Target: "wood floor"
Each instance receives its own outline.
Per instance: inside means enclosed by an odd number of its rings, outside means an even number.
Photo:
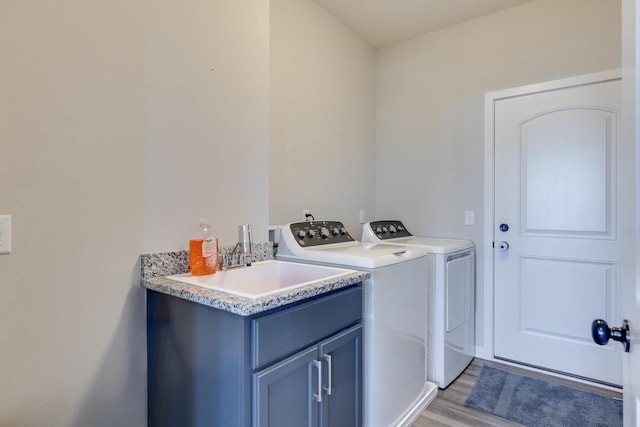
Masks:
[[[621,393],[563,379],[495,362],[475,358],[465,372],[444,390],[439,390],[437,397],[427,408],[413,425],[413,427],[460,427],[505,426],[522,426],[520,424],[464,406],[465,402],[476,382],[483,365],[495,367],[518,374],[522,374],[560,384],[568,385],[583,390],[607,396],[622,398]]]

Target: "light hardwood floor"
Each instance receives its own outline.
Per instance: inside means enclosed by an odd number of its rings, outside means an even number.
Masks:
[[[452,383],[444,390],[439,390],[437,397],[427,408],[413,425],[413,427],[472,427],[495,426],[499,427],[510,426],[522,426],[520,424],[464,406],[465,402],[476,382],[483,365],[495,367],[518,374],[522,374],[560,384],[568,385],[579,389],[604,395],[622,398],[621,393],[563,379],[495,362],[478,359],[474,359],[468,368]]]

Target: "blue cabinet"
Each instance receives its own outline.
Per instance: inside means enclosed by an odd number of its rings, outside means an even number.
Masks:
[[[321,427],[357,427],[362,425],[362,339],[363,333],[362,324],[360,324],[321,343],[319,347],[319,354],[326,367],[323,385],[323,398],[321,408]]]
[[[253,377],[254,427],[318,427],[357,427],[361,425],[362,381],[361,377],[362,325],[358,324],[292,356],[266,369],[255,373]]]
[[[223,426],[256,427],[293,426],[361,426],[362,342],[362,289],[360,284],[351,287],[251,316],[242,316],[147,289],[148,425],[153,426]]]

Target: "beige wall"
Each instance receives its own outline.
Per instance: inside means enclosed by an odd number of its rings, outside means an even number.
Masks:
[[[59,2],[5,1],[0,7],[0,174],[0,213],[13,215],[13,254],[0,256],[0,426],[137,426],[146,425],[146,367],[144,294],[138,283],[140,252],[184,248],[198,218],[207,216],[226,245],[237,239],[236,225],[244,221],[256,225],[256,238],[266,240],[268,147],[268,8],[267,0],[202,2],[169,0],[150,3],[139,1],[93,2],[66,0]]]
[[[146,250],[153,251],[186,247],[187,239],[197,227],[197,218],[208,218],[222,244],[233,245],[238,241],[237,224],[252,223],[255,241],[267,241],[268,191],[268,148],[269,0],[232,1],[228,0],[200,2],[194,1],[163,0],[154,2],[146,10],[145,89],[148,105],[145,165],[147,190],[145,194]]]
[[[311,0],[271,0],[270,89],[270,157],[270,224],[281,224],[301,220],[302,210],[309,209],[316,219],[342,220],[354,235],[360,236],[361,226],[358,221],[359,209],[365,209],[365,215],[372,215],[373,205],[374,154],[373,150],[374,114],[374,50]]]
[[[477,260],[477,338],[481,351],[484,339],[482,302],[484,298],[483,270],[484,172],[484,93],[490,91],[620,67],[620,2],[616,0],[538,0],[475,20],[438,31],[378,51],[376,69],[376,216],[383,218],[402,218],[414,234],[467,238],[473,240],[479,249]],[[475,226],[464,226],[464,210],[475,210]]]

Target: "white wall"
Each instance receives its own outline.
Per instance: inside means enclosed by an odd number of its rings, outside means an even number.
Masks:
[[[309,209],[316,219],[342,220],[350,231],[359,237],[361,233],[361,226],[358,221],[359,209],[365,209],[365,214],[371,216],[373,208],[374,154],[373,150],[374,116],[374,50],[311,0],[271,0],[270,73],[270,148],[270,224],[281,224],[301,220],[302,209]]]
[[[479,249],[484,247],[483,222],[484,92],[620,67],[620,2],[616,0],[538,0],[416,38],[378,51],[376,67],[376,160],[375,213],[378,218],[402,218],[413,234],[467,238],[473,240]],[[477,260],[477,339],[479,347],[483,345],[483,254],[479,250]],[[467,209],[475,211],[475,226],[463,226],[464,213]]]
[[[268,8],[267,0],[201,2],[170,0],[150,3],[131,1],[92,2],[65,0],[56,2],[5,1],[0,7],[0,174],[0,213],[13,215],[13,254],[0,256],[0,424],[4,426],[141,426],[146,424],[146,360],[144,291],[140,288],[138,258],[141,252],[183,248],[200,216],[208,216],[225,244],[235,241],[239,222],[254,223],[257,240],[266,240],[268,155]]]

